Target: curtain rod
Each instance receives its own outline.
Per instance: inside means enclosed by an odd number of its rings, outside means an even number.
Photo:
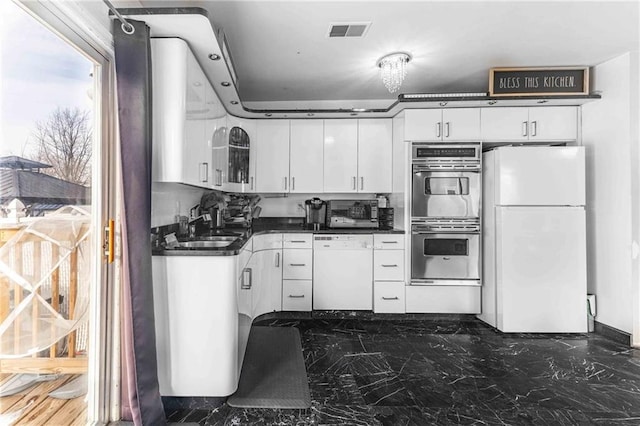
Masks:
[[[103,0],[103,1],[113,13],[121,22],[121,27],[124,33],[129,34],[129,35],[134,33],[135,31],[135,27],[124,18],[111,3],[109,0]]]

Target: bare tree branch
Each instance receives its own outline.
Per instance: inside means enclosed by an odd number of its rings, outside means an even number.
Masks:
[[[37,156],[39,161],[52,165],[52,169],[43,170],[48,174],[65,180],[83,185],[89,185],[91,176],[90,164],[92,143],[92,130],[89,126],[89,111],[82,111],[77,108],[58,108],[43,122],[37,122],[35,136],[38,145]]]

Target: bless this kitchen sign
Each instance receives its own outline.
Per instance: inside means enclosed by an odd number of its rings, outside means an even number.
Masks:
[[[589,83],[588,68],[582,67],[580,68],[494,68],[490,70],[489,96],[529,96],[552,95],[589,95]]]

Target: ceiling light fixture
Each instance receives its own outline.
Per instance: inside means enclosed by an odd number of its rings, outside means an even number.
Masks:
[[[380,68],[380,73],[383,83],[390,93],[394,93],[399,90],[407,73],[406,64],[413,58],[408,53],[400,52],[394,52],[396,53],[389,54],[379,59],[376,65]]]

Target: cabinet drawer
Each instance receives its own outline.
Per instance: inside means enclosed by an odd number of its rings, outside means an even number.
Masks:
[[[257,235],[253,237],[253,252],[257,251],[271,249],[282,249],[282,234],[269,234]]]
[[[444,313],[467,314],[477,314],[481,312],[481,286],[406,286],[406,313]]]
[[[375,313],[405,313],[405,287],[404,282],[398,282],[376,281],[374,284],[374,299],[373,308]]]
[[[404,281],[404,250],[374,250],[374,281]]]
[[[312,311],[312,280],[283,280],[282,301],[282,311]]]
[[[312,249],[312,240],[313,234],[283,234],[283,248],[291,248]]]
[[[384,250],[388,249],[397,250],[404,250],[404,235],[400,234],[374,234],[374,248]]]
[[[285,249],[283,252],[283,279],[310,280],[312,279],[312,253],[313,253],[311,249]]]

